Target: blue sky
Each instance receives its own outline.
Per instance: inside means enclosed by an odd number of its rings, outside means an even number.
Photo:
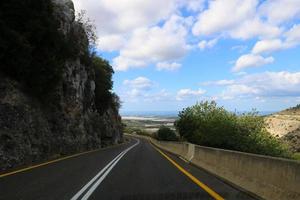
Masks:
[[[300,0],[267,0],[263,1],[253,0],[138,0],[74,0],[76,10],[86,10],[89,18],[94,21],[97,28],[98,38],[98,54],[110,61],[115,70],[114,81],[114,91],[122,98],[122,111],[168,111],[179,110],[203,100],[214,100],[229,110],[247,111],[256,108],[261,111],[277,111],[300,103]]]

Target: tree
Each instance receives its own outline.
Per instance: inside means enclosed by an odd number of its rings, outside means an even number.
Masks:
[[[189,142],[201,145],[234,150],[267,155],[288,157],[289,153],[286,147],[278,140],[267,132],[264,126],[264,119],[255,111],[239,115],[236,113],[229,112],[222,107],[218,107],[215,101],[210,102],[206,101],[205,102],[201,102],[191,107],[185,109],[179,113],[179,119],[175,122],[175,126],[181,136],[189,141]]]
[[[110,106],[113,101],[113,96],[111,92],[112,86],[113,86],[112,75],[114,72],[108,61],[102,59],[102,58],[94,56],[93,61],[93,65],[95,72],[95,86],[96,84],[95,91],[95,104],[98,111],[101,114]]]
[[[178,139],[175,132],[171,129],[165,126],[161,126],[157,132],[156,136],[158,140],[171,141],[177,141]]]

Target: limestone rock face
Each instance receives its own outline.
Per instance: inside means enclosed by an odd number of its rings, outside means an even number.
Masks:
[[[95,73],[93,69],[84,65],[79,57],[66,61],[62,80],[57,89],[51,96],[52,101],[50,105],[41,104],[38,100],[23,92],[22,85],[13,80],[0,74],[0,171],[6,170],[11,168],[54,158],[60,156],[88,150],[122,142],[123,138],[121,130],[121,118],[117,110],[113,108],[109,108],[101,115],[96,111],[95,104]],[[83,46],[87,44],[87,37],[75,20],[73,3],[69,0],[52,0],[55,4],[55,14],[60,22],[61,26],[60,30],[66,35],[72,29],[79,39],[79,41]]]
[[[71,26],[75,19],[75,11],[73,2],[70,0],[52,0],[55,6],[55,14],[61,23],[61,28],[63,33],[66,34],[70,30]]]

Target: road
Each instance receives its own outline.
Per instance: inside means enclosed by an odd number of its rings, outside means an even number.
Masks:
[[[39,199],[44,200],[64,199],[68,200],[85,199],[118,200],[116,199],[130,200],[134,199],[138,200],[171,199],[169,200],[184,199],[236,199],[249,200],[253,198],[225,183],[208,173],[187,163],[173,155],[163,152],[161,153],[146,140],[131,138],[128,143],[70,158],[13,174],[0,176],[0,200],[12,200],[16,199],[25,200],[35,200]],[[203,183],[202,188],[198,185]],[[184,174],[184,171],[190,175]]]

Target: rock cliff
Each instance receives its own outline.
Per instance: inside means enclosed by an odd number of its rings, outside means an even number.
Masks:
[[[102,147],[108,145],[122,142],[123,138],[121,130],[121,119],[118,113],[118,108],[111,105],[107,107],[104,113],[97,112],[95,105],[95,73],[94,69],[84,64],[81,60],[79,56],[66,60],[63,67],[62,78],[55,90],[49,94],[49,102],[45,102],[41,103],[37,98],[24,91],[22,83],[15,80],[0,72],[0,171],[6,170],[15,167],[29,164],[55,158],[60,156]],[[79,23],[75,21],[73,1],[67,0],[52,0],[54,4],[54,14],[60,24],[60,31],[67,36],[71,30],[78,39],[76,42],[79,46],[86,47],[89,43],[86,35]]]

